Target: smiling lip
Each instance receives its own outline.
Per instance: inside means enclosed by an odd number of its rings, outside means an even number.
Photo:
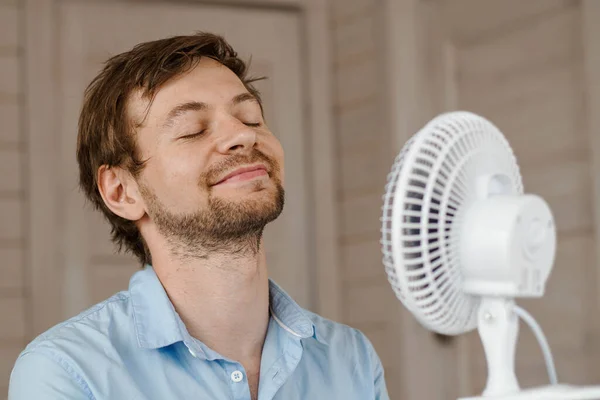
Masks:
[[[258,176],[267,175],[267,168],[263,165],[256,165],[254,166],[244,167],[236,170],[227,175],[215,184],[215,186],[223,183],[235,181],[243,181],[252,179]]]

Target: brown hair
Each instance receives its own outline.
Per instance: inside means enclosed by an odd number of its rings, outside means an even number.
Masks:
[[[79,184],[85,195],[95,208],[100,210],[111,225],[111,238],[120,251],[130,252],[138,258],[142,264],[151,263],[151,255],[134,222],[123,218],[113,213],[105,204],[98,190],[97,174],[100,167],[104,165],[111,167],[123,167],[135,177],[143,170],[144,164],[136,150],[135,131],[136,123],[129,118],[126,111],[127,102],[132,92],[140,90],[143,97],[151,103],[160,87],[171,79],[184,73],[194,67],[202,57],[209,57],[226,66],[238,76],[249,92],[256,96],[261,105],[260,94],[251,84],[256,80],[247,77],[248,68],[245,62],[240,59],[232,47],[220,36],[208,33],[200,32],[193,35],[173,37],[139,44],[129,51],[114,56],[107,60],[103,69],[92,81],[85,91],[83,105],[79,120],[77,147],[77,159],[79,166]]]

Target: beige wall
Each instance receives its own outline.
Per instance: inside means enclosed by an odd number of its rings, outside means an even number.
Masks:
[[[26,307],[27,301],[26,270],[27,235],[25,223],[28,198],[26,188],[27,175],[24,170],[27,155],[21,121],[23,114],[23,81],[20,72],[23,66],[20,8],[19,1],[2,0],[0,6],[0,194],[0,397],[7,392],[7,378],[15,358],[27,339]]]

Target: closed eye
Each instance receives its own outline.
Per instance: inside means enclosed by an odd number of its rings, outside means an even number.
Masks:
[[[203,130],[195,133],[182,136],[181,136],[177,139],[191,139],[202,135],[203,133],[204,135],[205,130]]]
[[[261,123],[259,122],[257,123],[243,123],[247,126],[252,127],[260,127],[261,125]]]

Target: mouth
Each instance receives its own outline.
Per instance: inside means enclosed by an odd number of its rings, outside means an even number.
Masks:
[[[238,182],[247,181],[265,176],[268,176],[268,171],[265,165],[259,164],[256,165],[239,168],[228,174],[222,178],[216,183],[213,186],[219,185],[232,182]]]

